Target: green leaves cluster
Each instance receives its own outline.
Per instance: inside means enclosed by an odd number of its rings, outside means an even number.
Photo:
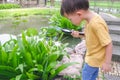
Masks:
[[[6,3],[8,4],[0,4],[0,9],[9,9],[18,8],[22,7],[20,5],[16,4]]]
[[[0,80],[53,80],[56,75],[58,75],[58,73],[67,67],[76,63],[70,63],[64,64],[60,66],[58,66],[59,61],[60,61],[62,56],[66,54],[66,51],[65,53],[64,48],[67,46],[64,44],[59,43],[61,42],[56,42],[51,39],[47,40],[46,41],[45,30],[42,30],[45,32],[40,32],[38,36],[36,36],[28,37],[25,32],[23,32],[21,38],[17,38],[17,40],[13,39],[12,39],[4,44],[5,45],[0,45]]]
[[[63,17],[58,13],[57,13],[50,18],[50,23],[52,26],[56,26],[62,28],[69,29],[80,30],[82,27],[84,23],[82,21],[81,24],[79,26],[73,25],[67,18]]]

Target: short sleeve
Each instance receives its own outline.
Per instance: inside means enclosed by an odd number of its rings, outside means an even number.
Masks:
[[[94,28],[96,35],[97,36],[99,40],[101,45],[104,46],[108,45],[111,41],[111,37],[110,37],[107,25],[101,23],[97,23],[95,27]]]

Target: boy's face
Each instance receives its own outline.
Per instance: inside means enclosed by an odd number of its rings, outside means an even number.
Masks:
[[[64,14],[64,16],[68,19],[75,25],[79,26],[81,21],[82,21],[82,16],[79,14],[75,12],[75,13],[67,15],[68,14]]]

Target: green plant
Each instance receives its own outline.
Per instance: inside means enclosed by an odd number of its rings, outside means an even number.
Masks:
[[[16,8],[20,8],[21,6],[17,4],[12,4],[8,3],[6,4],[0,4],[0,9],[9,9]]]
[[[28,16],[28,14],[26,13],[16,13],[12,16],[15,17],[19,17],[24,16]]]
[[[43,27],[42,29],[41,27],[42,32],[46,32],[45,35],[46,37],[50,39],[51,38],[55,40],[56,40],[60,41],[62,38],[63,37],[63,33],[59,27]],[[44,30],[45,31],[43,31],[43,30]]]
[[[27,21],[27,19],[22,18],[24,17],[18,16],[14,16],[14,18],[12,19],[14,19],[12,23],[14,28],[18,27],[21,23],[24,23],[24,25]]]
[[[57,13],[50,18],[50,23],[52,26],[56,26],[62,28],[70,29],[79,30],[82,28],[83,24],[83,22],[79,25],[81,26],[76,26],[72,24],[69,20],[64,17],[63,17],[59,14]]]
[[[59,11],[59,9],[51,8],[53,9],[45,8],[22,8],[20,9],[13,9],[15,10],[8,9],[0,10],[0,18],[4,18],[15,17],[27,16],[32,15],[50,15],[54,14]]]
[[[70,63],[62,64],[61,66],[57,66],[61,57],[61,55],[66,55],[66,51],[65,53],[64,49],[66,46],[66,44],[62,44],[51,39],[47,40],[46,39],[45,33],[46,33],[44,29],[43,31],[45,32],[40,32],[38,36],[36,36],[32,35],[32,37],[28,37],[25,31],[22,33],[22,37],[15,40],[13,39],[7,42],[3,45],[0,45],[0,80],[35,80],[51,80],[61,71],[67,67],[71,65],[76,64],[74,61],[74,63]]]
[[[26,31],[26,35],[29,36],[29,37],[38,35],[38,30],[35,28],[28,28]]]
[[[64,79],[71,80],[82,80],[81,77],[81,75],[78,76],[77,74],[75,78],[73,78],[69,76],[63,76]]]

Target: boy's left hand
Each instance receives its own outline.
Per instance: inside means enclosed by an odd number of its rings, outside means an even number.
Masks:
[[[107,72],[111,71],[111,64],[109,63],[103,63],[102,68],[101,67],[102,72],[106,73]]]

